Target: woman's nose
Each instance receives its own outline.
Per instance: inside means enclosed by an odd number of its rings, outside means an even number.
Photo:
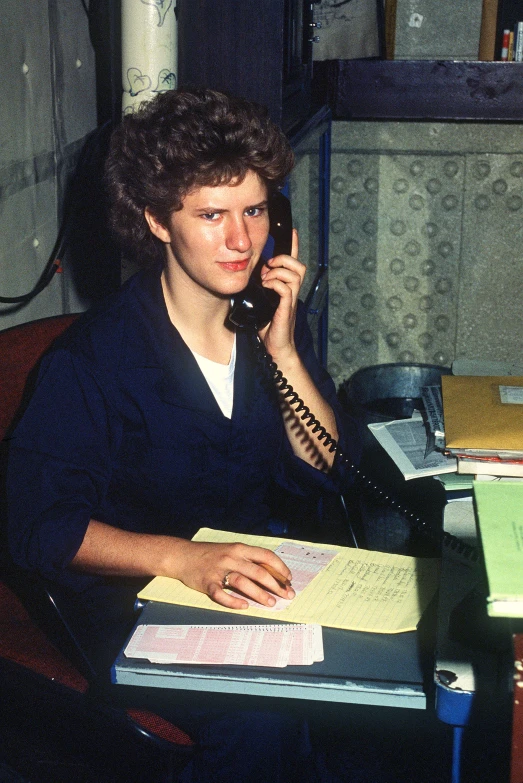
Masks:
[[[252,244],[247,226],[243,216],[239,219],[232,220],[228,227],[226,239],[226,245],[229,250],[238,250],[242,252],[249,250]]]

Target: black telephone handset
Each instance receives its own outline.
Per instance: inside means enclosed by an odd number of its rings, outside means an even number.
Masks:
[[[238,329],[252,329],[257,331],[263,328],[272,318],[279,302],[279,296],[275,291],[263,287],[260,279],[261,269],[264,262],[263,257],[254,269],[246,289],[233,296],[229,319]],[[274,241],[273,257],[280,254],[290,255],[292,246],[292,216],[290,202],[281,192],[277,192],[270,197],[269,204],[269,220],[270,224],[269,233]]]

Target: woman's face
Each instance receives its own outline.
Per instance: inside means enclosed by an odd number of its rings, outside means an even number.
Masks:
[[[249,171],[243,181],[213,187],[205,186],[189,192],[182,202],[182,209],[172,213],[166,226],[158,224],[147,210],[146,215],[150,228],[157,237],[167,244],[167,271],[173,280],[221,296],[229,296],[242,290],[246,285],[253,269],[259,259],[267,240],[269,224],[266,186],[256,173]]]

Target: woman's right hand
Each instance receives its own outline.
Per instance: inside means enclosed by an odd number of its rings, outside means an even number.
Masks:
[[[249,606],[245,600],[229,593],[224,588],[225,576],[230,587],[265,606],[270,607],[276,603],[275,596],[291,600],[296,595],[292,587],[284,587],[263,567],[264,563],[290,581],[291,573],[281,559],[273,552],[261,547],[254,547],[239,543],[224,543],[196,542],[170,536],[130,532],[91,519],[81,545],[71,564],[73,570],[110,576],[166,576],[179,579],[187,586],[206,594],[214,601],[230,609],[245,609]]]
[[[199,542],[177,539],[175,573],[165,574],[180,579],[186,586],[206,594],[215,602],[230,609],[248,609],[247,601],[231,594],[224,589],[225,577],[229,587],[264,606],[273,607],[276,601],[275,595],[290,600],[296,595],[292,587],[284,587],[262,566],[266,564],[287,579],[291,580],[291,572],[276,554],[264,548],[251,546],[240,543],[223,543]]]

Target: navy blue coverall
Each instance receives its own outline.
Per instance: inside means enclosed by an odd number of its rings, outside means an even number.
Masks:
[[[277,392],[255,360],[247,333],[238,333],[232,419],[225,418],[188,347],[170,321],[161,290],[160,266],[137,273],[107,300],[78,319],[43,360],[34,394],[10,442],[8,477],[9,540],[12,557],[23,568],[36,571],[62,589],[78,607],[78,635],[91,654],[108,664],[122,645],[133,619],[132,606],[139,585],[136,581],[76,573],[68,566],[81,545],[90,518],[134,532],[191,537],[201,526],[260,534],[271,531],[271,511],[266,500],[274,483],[300,496],[331,486],[331,479],[293,455],[282,421]],[[303,306],[299,307],[295,337],[297,349],[321,393],[334,410],[344,451],[342,417],[333,382],[316,360]],[[223,757],[224,779],[257,780],[252,769],[241,778]],[[267,780],[277,781],[280,777],[266,768]],[[201,772],[194,772],[194,780],[204,780]],[[209,779],[218,782],[217,769]]]

